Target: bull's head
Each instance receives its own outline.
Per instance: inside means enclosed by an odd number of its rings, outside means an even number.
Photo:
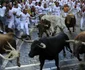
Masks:
[[[85,50],[84,49],[85,42],[80,41],[76,40],[68,40],[65,42],[70,42],[74,44],[73,47],[73,54],[76,55],[77,53],[77,52]],[[84,48],[83,49],[83,50],[80,49]]]
[[[73,53],[77,58],[80,62],[82,60],[79,55],[80,54],[81,54],[85,53],[85,42],[80,41],[76,40],[68,40],[65,42],[70,42],[74,43],[73,48]]]
[[[80,43],[84,45],[85,45],[85,42],[83,42],[76,40],[66,40],[66,42],[71,42],[76,44]]]
[[[31,49],[29,55],[31,57],[33,57],[40,54],[40,51],[46,48],[46,46],[43,42],[42,44],[41,42],[36,40],[36,41],[33,42],[31,46]]]
[[[18,57],[19,57],[19,51],[15,50],[10,44],[11,43],[7,42],[9,46],[11,49],[12,50],[8,50],[4,49],[6,51],[10,52],[8,55],[4,56],[1,54],[0,55],[3,59],[8,60],[12,60]]]
[[[66,18],[67,20],[67,24],[70,24],[71,19],[76,17],[72,14],[68,14]]]

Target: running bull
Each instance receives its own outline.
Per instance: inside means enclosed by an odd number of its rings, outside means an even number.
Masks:
[[[19,59],[19,55],[20,55],[18,50],[16,50],[16,42],[14,38],[14,34],[10,32],[11,33],[4,34],[0,34],[0,56],[4,59],[8,60],[12,60],[16,58],[17,58],[17,65],[20,66]],[[5,56],[1,55],[3,54],[8,54]]]
[[[71,48],[70,50],[70,46],[68,42],[65,41],[70,39],[68,37],[65,33],[61,32],[63,33],[59,33],[57,36],[49,37],[42,38],[38,40],[33,41],[32,46],[31,44],[31,49],[29,53],[29,56],[32,58],[37,55],[39,55],[40,66],[40,70],[42,70],[44,63],[46,59],[49,60],[53,60],[54,58],[55,62],[56,67],[57,65],[57,70],[60,70],[59,65],[59,54],[66,46],[67,50],[68,48],[69,50],[72,54]],[[65,46],[65,47],[64,48],[64,46]],[[64,51],[65,51],[65,50],[64,49]]]
[[[49,34],[51,36],[57,35],[59,33],[65,30],[66,26],[62,17],[56,16],[56,15],[45,15],[41,17],[41,21],[43,21],[42,24],[48,25],[48,31],[49,31]],[[48,22],[49,22],[49,23]],[[47,23],[48,23],[48,24]],[[50,25],[49,25],[50,24]]]
[[[83,60],[81,59],[79,54],[81,54],[85,53],[85,31],[80,33],[74,38],[76,39],[72,40],[68,40],[67,42],[72,42],[74,44],[73,47],[73,54],[77,57],[79,61]]]
[[[48,22],[45,18],[44,20],[40,20],[42,21],[37,25],[37,27],[39,31],[38,36],[39,34],[40,39],[42,36],[44,32],[47,36],[48,37],[49,37],[49,33],[48,32],[50,28],[51,24],[49,20]]]
[[[74,32],[76,23],[76,20],[75,15],[71,14],[68,14],[65,19],[65,24],[71,34],[71,32],[70,28],[72,27],[73,28],[73,32]]]

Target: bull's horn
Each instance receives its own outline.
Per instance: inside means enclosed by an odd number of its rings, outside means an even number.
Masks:
[[[46,45],[44,43],[40,43],[40,44],[42,47],[40,48],[46,48]]]
[[[5,50],[7,52],[11,52],[11,50],[6,50],[4,47],[3,50]]]
[[[1,57],[6,60],[11,60],[13,59],[9,59],[8,56],[12,54],[8,54],[7,56],[2,56],[4,55],[0,54]]]
[[[8,54],[9,55],[3,56],[1,53],[0,55],[3,59],[8,60],[12,60],[16,58],[17,57],[19,57],[19,52],[17,51],[13,51]],[[12,53],[13,56],[10,58],[9,58]]]
[[[4,56],[1,54],[0,55],[3,59],[8,60],[13,60],[14,58],[19,57],[19,51],[15,50],[11,45],[9,42],[7,42],[11,49],[12,49],[8,55]],[[13,56],[10,58],[9,58],[12,54]]]
[[[14,55],[10,58],[7,57],[7,60],[12,60],[18,57],[19,57],[19,51],[11,51],[10,54]]]
[[[0,58],[1,56],[4,60],[6,58],[1,54],[0,53]]]
[[[33,40],[24,40],[23,38],[23,41],[27,43],[31,43],[35,41]]]
[[[85,45],[85,42],[80,42],[84,45]]]
[[[14,56],[10,58],[7,57],[0,54],[1,57],[6,60],[12,60],[16,58],[15,56]]]
[[[75,40],[66,40],[66,42],[75,42]]]
[[[15,50],[8,41],[7,42],[8,44],[12,50]]]
[[[71,42],[76,44],[80,42],[81,41],[75,40],[66,40],[66,42]]]

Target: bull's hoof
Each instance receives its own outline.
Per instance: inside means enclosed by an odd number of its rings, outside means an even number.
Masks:
[[[69,32],[71,34],[72,34],[70,30]]]
[[[66,54],[63,54],[64,58],[66,57]]]
[[[75,32],[75,30],[72,31]]]
[[[58,68],[57,66],[57,70],[60,70],[59,66]]]
[[[79,59],[77,60],[82,61],[82,59]]]
[[[19,62],[18,64],[17,64],[19,68],[21,65]]]
[[[0,34],[4,34],[4,33],[0,31]]]

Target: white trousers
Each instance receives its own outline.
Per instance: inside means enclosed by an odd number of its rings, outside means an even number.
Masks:
[[[8,28],[14,28],[15,26],[14,25],[14,21],[9,21],[8,24]]]
[[[29,35],[29,32],[28,23],[20,23],[21,27],[21,30],[23,30],[25,34]]]
[[[81,17],[80,24],[80,28],[83,29],[84,23],[84,19],[85,18]]]
[[[20,19],[18,18],[19,19],[15,19],[15,29],[16,27],[19,31],[20,30],[19,26],[20,28]]]

